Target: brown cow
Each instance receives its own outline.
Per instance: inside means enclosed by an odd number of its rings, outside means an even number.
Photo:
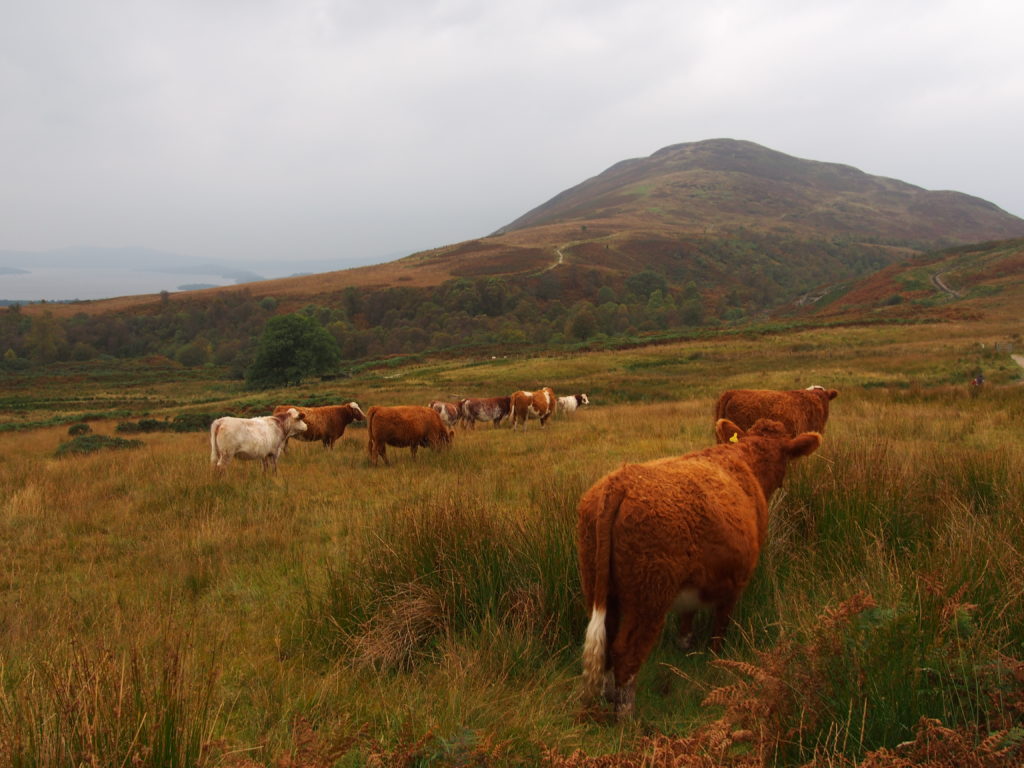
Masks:
[[[462,399],[459,404],[463,426],[474,430],[476,421],[491,421],[495,427],[499,426],[500,422],[509,415],[511,408],[511,398],[507,396],[500,397],[476,398]]]
[[[368,449],[371,462],[376,466],[378,457],[383,458],[386,465],[390,463],[386,455],[386,446],[409,447],[414,460],[418,449],[422,446],[437,450],[449,447],[454,438],[454,432],[444,425],[438,413],[431,408],[420,406],[393,406],[389,407],[373,406],[367,411]]]
[[[366,416],[356,402],[350,402],[344,405],[313,406],[302,408],[307,426],[307,431],[295,436],[299,440],[310,442],[320,440],[325,447],[332,449],[335,441],[342,437],[347,426],[353,421],[364,421]],[[298,406],[282,405],[274,408],[274,414],[286,412],[290,408]],[[284,448],[288,448],[286,439]]]
[[[835,389],[827,390],[820,386],[815,385],[803,390],[730,390],[722,393],[717,401],[714,414],[715,420],[725,418],[748,430],[760,417],[781,422],[791,437],[804,432],[823,432],[829,415],[829,403],[840,394]]]
[[[525,391],[519,391],[510,396],[511,416],[511,424],[514,431],[518,428],[518,424],[522,424],[525,432],[529,418],[538,418],[542,428],[556,409],[557,400],[553,391],[549,386],[535,392]]]
[[[748,433],[724,418],[715,425],[719,440],[727,442],[681,456],[624,466],[596,482],[581,498],[578,508],[577,540],[581,581],[590,618],[583,653],[585,700],[593,703],[602,689],[621,719],[633,715],[636,674],[658,639],[670,608],[678,611],[680,637],[688,643],[694,612],[702,605],[715,606],[712,649],[718,650],[732,609],[754,570],[768,523],[768,498],[781,484],[789,461],[816,451],[822,439],[818,432],[789,437],[780,423],[760,419]]]

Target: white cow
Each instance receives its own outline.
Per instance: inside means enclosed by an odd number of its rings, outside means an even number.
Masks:
[[[461,420],[460,402],[456,403],[434,400],[429,403],[428,407],[436,411],[440,416],[443,424],[448,427],[455,427]]]
[[[583,393],[572,395],[558,397],[558,410],[567,414],[571,414],[575,412],[578,407],[591,404],[586,393]]]
[[[211,465],[215,468],[224,468],[232,458],[260,460],[264,471],[270,466],[276,474],[277,468],[277,459],[288,438],[298,435],[307,429],[303,414],[293,407],[285,412],[263,417],[248,418],[222,417],[215,420],[210,426]]]

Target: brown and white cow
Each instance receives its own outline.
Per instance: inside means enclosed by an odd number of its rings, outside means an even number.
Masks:
[[[579,394],[563,396],[557,398],[558,407],[558,411],[567,414],[573,414],[579,407],[589,405],[590,401],[586,393],[579,393]]]
[[[555,410],[557,401],[553,390],[548,386],[534,392],[526,391],[518,391],[510,396],[511,420],[512,429],[516,430],[521,423],[525,432],[529,418],[538,418],[542,428]]]
[[[780,423],[761,419],[747,432],[724,418],[715,427],[721,444],[678,457],[626,465],[602,478],[582,495],[578,508],[577,542],[582,588],[590,616],[583,653],[585,700],[592,704],[602,691],[622,719],[633,713],[637,672],[659,638],[670,608],[679,612],[679,636],[688,643],[695,611],[704,604],[715,608],[711,649],[718,650],[732,609],[754,571],[768,524],[768,498],[782,483],[788,462],[816,451],[822,441],[819,433],[804,433],[791,438]]]
[[[378,458],[383,458],[385,465],[390,463],[386,454],[386,446],[409,447],[414,460],[419,447],[428,447],[437,450],[449,447],[454,439],[454,431],[444,425],[439,414],[433,409],[422,406],[373,406],[367,411],[368,451],[371,462],[376,466]]]
[[[441,419],[444,424],[449,427],[455,427],[461,419],[460,403],[456,403],[434,400],[428,404],[428,407],[438,412]]]
[[[772,419],[783,424],[790,436],[805,432],[824,432],[829,413],[829,403],[839,395],[838,391],[815,385],[803,390],[730,390],[722,393],[716,403],[714,413],[715,420],[726,418],[747,430],[760,418]]]
[[[225,468],[232,458],[251,460],[260,460],[264,471],[271,467],[276,474],[278,457],[288,438],[302,434],[307,428],[302,412],[291,407],[286,412],[269,416],[251,418],[221,417],[213,421],[210,428],[211,464],[215,469]]]
[[[305,432],[295,436],[299,440],[308,442],[321,441],[326,448],[333,449],[334,442],[342,437],[347,426],[354,421],[363,421],[366,417],[357,403],[353,401],[343,405],[309,406],[301,409],[297,406],[283,405],[275,407],[273,414],[283,413],[294,407],[303,412],[307,428]]]
[[[511,408],[511,398],[507,396],[479,398],[467,398],[460,401],[459,406],[463,426],[474,430],[476,421],[491,421],[495,427],[499,426],[501,421],[509,415]]]

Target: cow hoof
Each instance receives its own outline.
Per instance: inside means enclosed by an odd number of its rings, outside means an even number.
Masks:
[[[694,649],[695,645],[695,640],[693,631],[683,635],[674,635],[674,640],[677,647],[683,651],[690,651]]]
[[[617,690],[615,684],[613,672],[606,673],[603,689],[603,695],[606,701],[613,703],[617,703]]]

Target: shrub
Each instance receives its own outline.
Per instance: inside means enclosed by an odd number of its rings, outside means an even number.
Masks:
[[[169,427],[169,422],[163,420],[151,419],[140,419],[138,423],[140,431],[145,432],[157,432],[168,431]]]
[[[213,421],[218,418],[216,415],[204,413],[185,413],[175,416],[170,425],[170,429],[175,432],[200,432],[208,430]]]
[[[73,437],[90,433],[92,431],[90,425],[83,423],[78,423],[70,426],[68,430],[68,434]]]
[[[54,455],[56,458],[70,454],[87,454],[106,449],[120,450],[141,447],[144,443],[139,440],[132,440],[95,434],[76,436],[71,440],[60,445]]]

